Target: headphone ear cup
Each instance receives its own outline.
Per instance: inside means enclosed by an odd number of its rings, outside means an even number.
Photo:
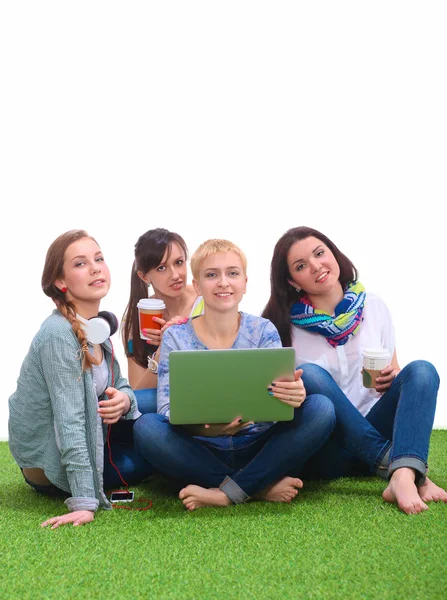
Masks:
[[[108,322],[110,329],[110,335],[107,337],[110,337],[116,333],[118,329],[118,325],[119,325],[117,317],[112,313],[108,311],[102,311],[98,313],[98,317],[102,318]]]

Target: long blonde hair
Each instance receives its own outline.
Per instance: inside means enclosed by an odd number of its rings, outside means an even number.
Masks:
[[[76,309],[74,304],[66,299],[65,294],[54,284],[57,280],[63,278],[63,273],[65,254],[68,247],[73,243],[84,238],[88,238],[97,243],[96,240],[83,230],[71,230],[57,237],[50,246],[47,252],[43,271],[41,281],[43,292],[53,300],[61,314],[69,321],[81,347],[82,366],[82,370],[90,369],[93,364],[98,364],[98,362],[88,350],[87,338],[86,333],[80,322],[76,317]]]

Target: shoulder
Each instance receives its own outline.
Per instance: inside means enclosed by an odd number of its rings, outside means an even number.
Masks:
[[[28,356],[29,360],[36,360],[49,369],[53,368],[57,362],[58,364],[71,362],[71,358],[75,357],[80,347],[79,342],[71,326],[70,322],[57,311],[54,311],[42,324],[38,332],[34,337],[31,343]]]
[[[263,328],[270,325],[274,327],[273,323],[270,320],[260,316],[249,314],[250,313],[241,312],[241,323],[247,327],[258,328]]]
[[[272,336],[279,336],[277,329],[271,321],[262,317],[242,312],[241,315],[241,329],[244,334],[251,337]]]
[[[389,310],[386,304],[382,298],[376,294],[372,293],[367,293],[365,303],[365,317],[387,317],[389,314]]]
[[[42,324],[36,338],[43,342],[50,338],[55,339],[59,338],[65,340],[70,339],[75,340],[77,339],[72,329],[70,322],[61,314],[57,311],[54,311]]]
[[[191,318],[185,323],[171,325],[163,334],[162,343],[172,348],[182,348],[189,347],[193,342],[196,337],[191,322]]]

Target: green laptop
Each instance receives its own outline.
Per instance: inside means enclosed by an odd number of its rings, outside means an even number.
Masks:
[[[179,425],[215,423],[229,423],[239,416],[245,421],[282,421],[293,420],[294,409],[268,393],[267,387],[275,380],[281,379],[293,382],[295,367],[295,353],[293,348],[255,348],[249,349],[171,351],[169,357],[170,401],[170,423]]]

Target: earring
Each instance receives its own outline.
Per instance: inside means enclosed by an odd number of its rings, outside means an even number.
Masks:
[[[62,293],[66,293],[67,291],[67,287],[63,286],[64,287],[60,288],[60,290]]]
[[[295,285],[291,286],[294,288],[295,292],[300,293],[302,290],[299,286]]]

